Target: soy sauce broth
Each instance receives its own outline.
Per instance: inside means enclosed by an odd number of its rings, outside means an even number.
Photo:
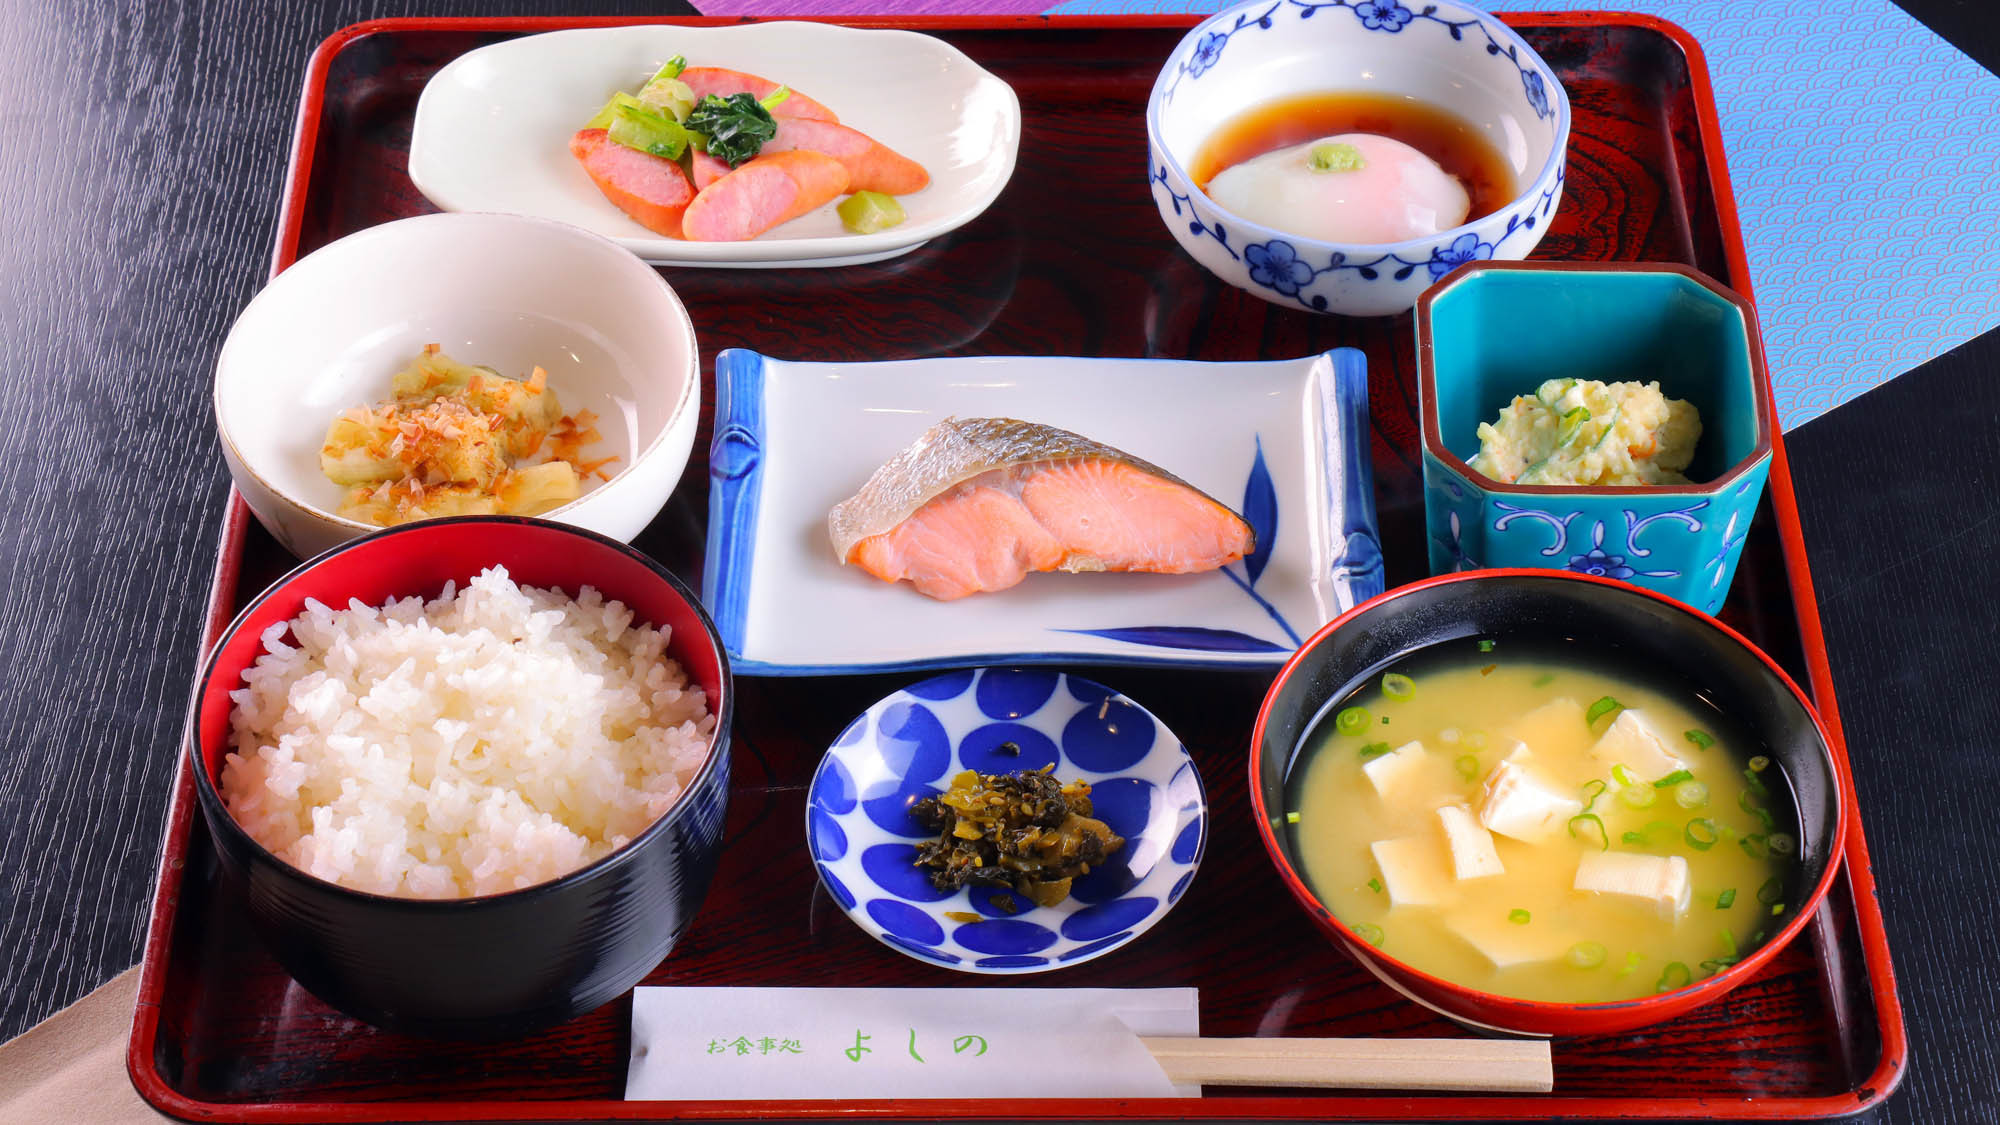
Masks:
[[[1426,651],[1392,669],[1416,683],[1407,700],[1387,697],[1378,674],[1324,711],[1306,733],[1286,784],[1288,830],[1304,881],[1336,916],[1406,964],[1471,988],[1526,999],[1587,1004],[1632,999],[1704,979],[1749,953],[1788,923],[1787,905],[1799,872],[1795,804],[1776,764],[1754,773],[1766,791],[1759,795],[1744,775],[1748,760],[1765,752],[1746,731],[1670,676],[1571,651],[1571,646],[1498,640],[1487,653],[1468,640]],[[1441,833],[1437,806],[1463,803],[1478,813],[1485,780],[1518,740],[1528,742],[1533,773],[1563,795],[1586,800],[1592,779],[1606,784],[1589,809],[1603,820],[1605,842],[1587,822],[1578,837],[1558,828],[1553,839],[1533,844],[1492,834],[1506,873],[1459,882],[1444,861],[1453,902],[1439,905],[1391,904],[1370,845],[1377,840]],[[1637,782],[1654,796],[1649,807],[1628,806],[1610,766],[1587,752],[1616,713],[1571,730],[1562,722],[1538,731],[1521,723],[1536,709],[1565,697],[1586,709],[1606,695],[1642,713],[1708,792],[1705,804],[1684,808],[1674,790]],[[1586,851],[1684,857],[1693,891],[1688,912],[1672,922],[1623,897],[1575,891],[1573,877]],[[1365,771],[1364,747],[1400,747],[1414,739],[1424,743],[1423,771],[1390,797],[1378,793]],[[1543,959],[1498,968],[1453,927],[1478,931],[1494,942],[1536,945]],[[1711,822],[1718,838],[1706,850],[1690,846],[1684,833],[1696,817]],[[1356,705],[1369,711],[1367,724],[1350,734],[1338,729],[1338,713]],[[1580,966],[1569,959],[1575,945],[1602,946],[1600,962]],[[1780,847],[1744,848],[1742,838],[1775,834]],[[1705,749],[1684,738],[1688,729],[1714,738]],[[1774,823],[1767,828],[1750,806],[1761,807]],[[1686,982],[1668,967],[1685,966]]]
[[[1368,92],[1323,92],[1278,99],[1253,108],[1225,122],[1197,151],[1188,172],[1203,191],[1222,170],[1273,150],[1340,133],[1370,133],[1396,139],[1422,152],[1464,185],[1469,198],[1468,223],[1504,208],[1516,195],[1515,179],[1503,155],[1473,124],[1447,111],[1406,97]]]

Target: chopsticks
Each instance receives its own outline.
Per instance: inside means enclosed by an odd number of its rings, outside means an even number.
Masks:
[[[1546,1040],[1418,1039],[1354,1038],[1347,1039],[1142,1037],[1142,1041],[1174,1084],[1452,1091],[1547,1092],[1554,1087],[1550,1046]]]

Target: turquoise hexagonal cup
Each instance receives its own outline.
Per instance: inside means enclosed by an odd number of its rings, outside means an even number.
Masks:
[[[1768,474],[1775,420],[1755,312],[1749,301],[1694,269],[1670,264],[1491,262],[1464,266],[1424,293],[1416,308],[1427,539],[1432,573],[1493,567],[1561,568],[1630,581],[1713,613],[1724,601]],[[1501,484],[1475,472],[1468,464],[1478,450],[1477,426],[1494,419],[1512,398],[1556,377],[1657,382],[1669,397],[1689,400],[1700,413],[1703,429],[1686,486],[1599,487]]]

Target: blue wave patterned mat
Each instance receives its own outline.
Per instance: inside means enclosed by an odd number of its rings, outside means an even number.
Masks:
[[[1620,9],[1656,15],[1685,27],[1702,45],[1710,66],[1781,423],[1788,430],[2000,324],[2000,79],[1885,0],[1747,3],[1742,0],[1493,0],[1494,10]],[[1208,12],[1228,5],[1212,0],[1069,0],[1048,10],[1068,14]]]

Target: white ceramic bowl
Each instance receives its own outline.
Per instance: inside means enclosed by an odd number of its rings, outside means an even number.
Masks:
[[[1260,298],[1288,307],[1358,316],[1388,315],[1409,310],[1424,289],[1466,260],[1524,258],[1542,238],[1561,197],[1570,115],[1568,99],[1553,71],[1512,31],[1492,16],[1447,0],[1253,0],[1232,6],[1193,28],[1171,54],[1152,89],[1147,112],[1151,190],[1167,227],[1184,248],[1217,277]],[[1318,92],[1364,92],[1408,97],[1448,111],[1476,126],[1503,156],[1521,189],[1515,200],[1494,213],[1434,236],[1389,244],[1340,244],[1299,237],[1243,219],[1221,209],[1192,183],[1186,170],[1201,145],[1232,117],[1278,98]]]
[[[391,376],[429,343],[462,362],[486,365],[517,379],[543,366],[565,412],[593,411],[604,439],[590,453],[615,456],[609,480],[586,481],[581,497],[544,517],[629,541],[660,511],[686,467],[700,410],[698,354],[691,322],[678,297],[657,273],[610,240],[545,218],[469,213],[421,216],[369,228],[322,247],[285,270],[257,295],[234,323],[217,363],[213,398],[221,444],[233,481],[261,522],[292,552],[305,558],[378,528],[334,514],[345,491],[321,474],[318,457],[330,421],[348,407],[389,397]]]

